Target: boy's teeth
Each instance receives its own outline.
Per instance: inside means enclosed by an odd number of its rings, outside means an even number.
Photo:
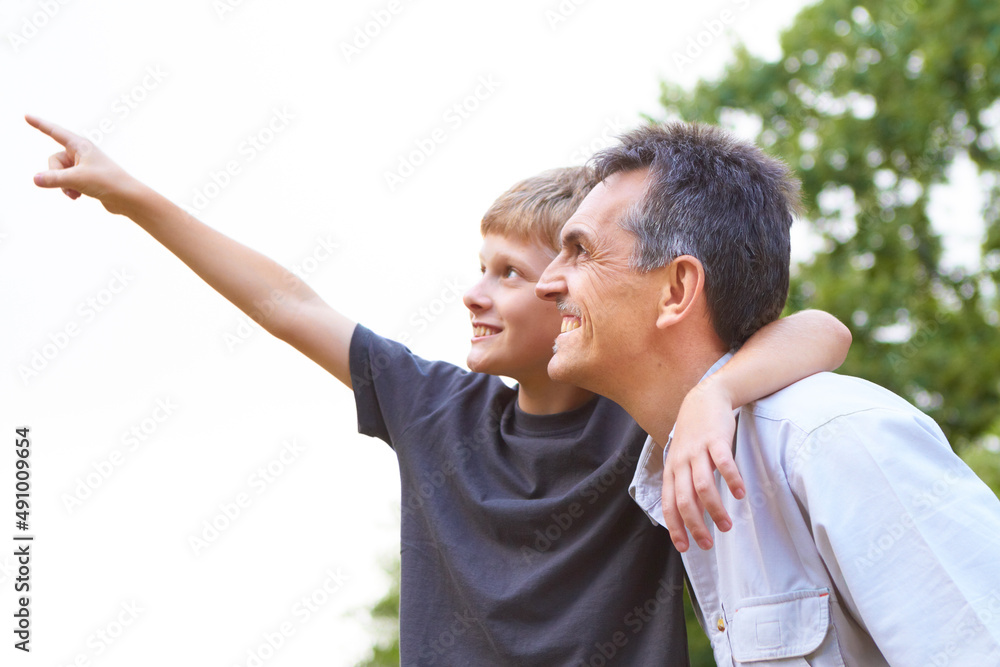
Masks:
[[[565,333],[572,330],[579,328],[581,324],[580,320],[572,318],[565,318],[562,320],[561,333]]]
[[[474,326],[474,337],[480,337],[490,335],[496,332],[492,329],[484,326]]]

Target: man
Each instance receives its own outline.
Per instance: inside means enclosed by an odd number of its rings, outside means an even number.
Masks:
[[[718,664],[1000,665],[1000,502],[954,453],[936,424],[896,395],[862,380],[823,372],[740,409],[736,422],[735,459],[746,486],[746,501],[726,496],[725,508],[734,519],[731,531],[715,534],[711,525],[692,537],[707,550],[690,549],[680,519],[701,513],[701,498],[722,488],[707,466],[692,471],[692,481],[674,489],[672,475],[662,475],[678,411],[689,389],[713,386],[710,377],[755,330],[780,315],[788,291],[789,227],[798,205],[798,187],[786,166],[714,127],[679,123],[636,130],[594,159],[600,182],[562,229],[562,250],[535,287],[540,296],[557,301],[566,322],[548,369],[553,378],[603,394],[622,405],[649,434],[629,492],[653,520],[667,527],[682,556]]]

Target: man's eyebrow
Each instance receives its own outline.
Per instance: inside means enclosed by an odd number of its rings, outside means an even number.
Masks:
[[[562,244],[565,246],[577,243],[586,243],[591,239],[584,229],[576,226],[565,231],[562,238]]]

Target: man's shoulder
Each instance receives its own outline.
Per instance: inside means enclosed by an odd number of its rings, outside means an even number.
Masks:
[[[836,419],[873,411],[912,416],[925,416],[920,411],[900,396],[881,386],[861,378],[829,372],[823,372],[807,377],[746,407],[758,419],[789,421],[807,434]]]

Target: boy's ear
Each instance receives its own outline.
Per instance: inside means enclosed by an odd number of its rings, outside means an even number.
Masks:
[[[705,283],[705,270],[699,259],[689,255],[681,255],[673,260],[666,268],[666,273],[660,299],[659,310],[656,324],[658,328],[664,329],[678,323],[684,319],[703,301],[702,297]]]

